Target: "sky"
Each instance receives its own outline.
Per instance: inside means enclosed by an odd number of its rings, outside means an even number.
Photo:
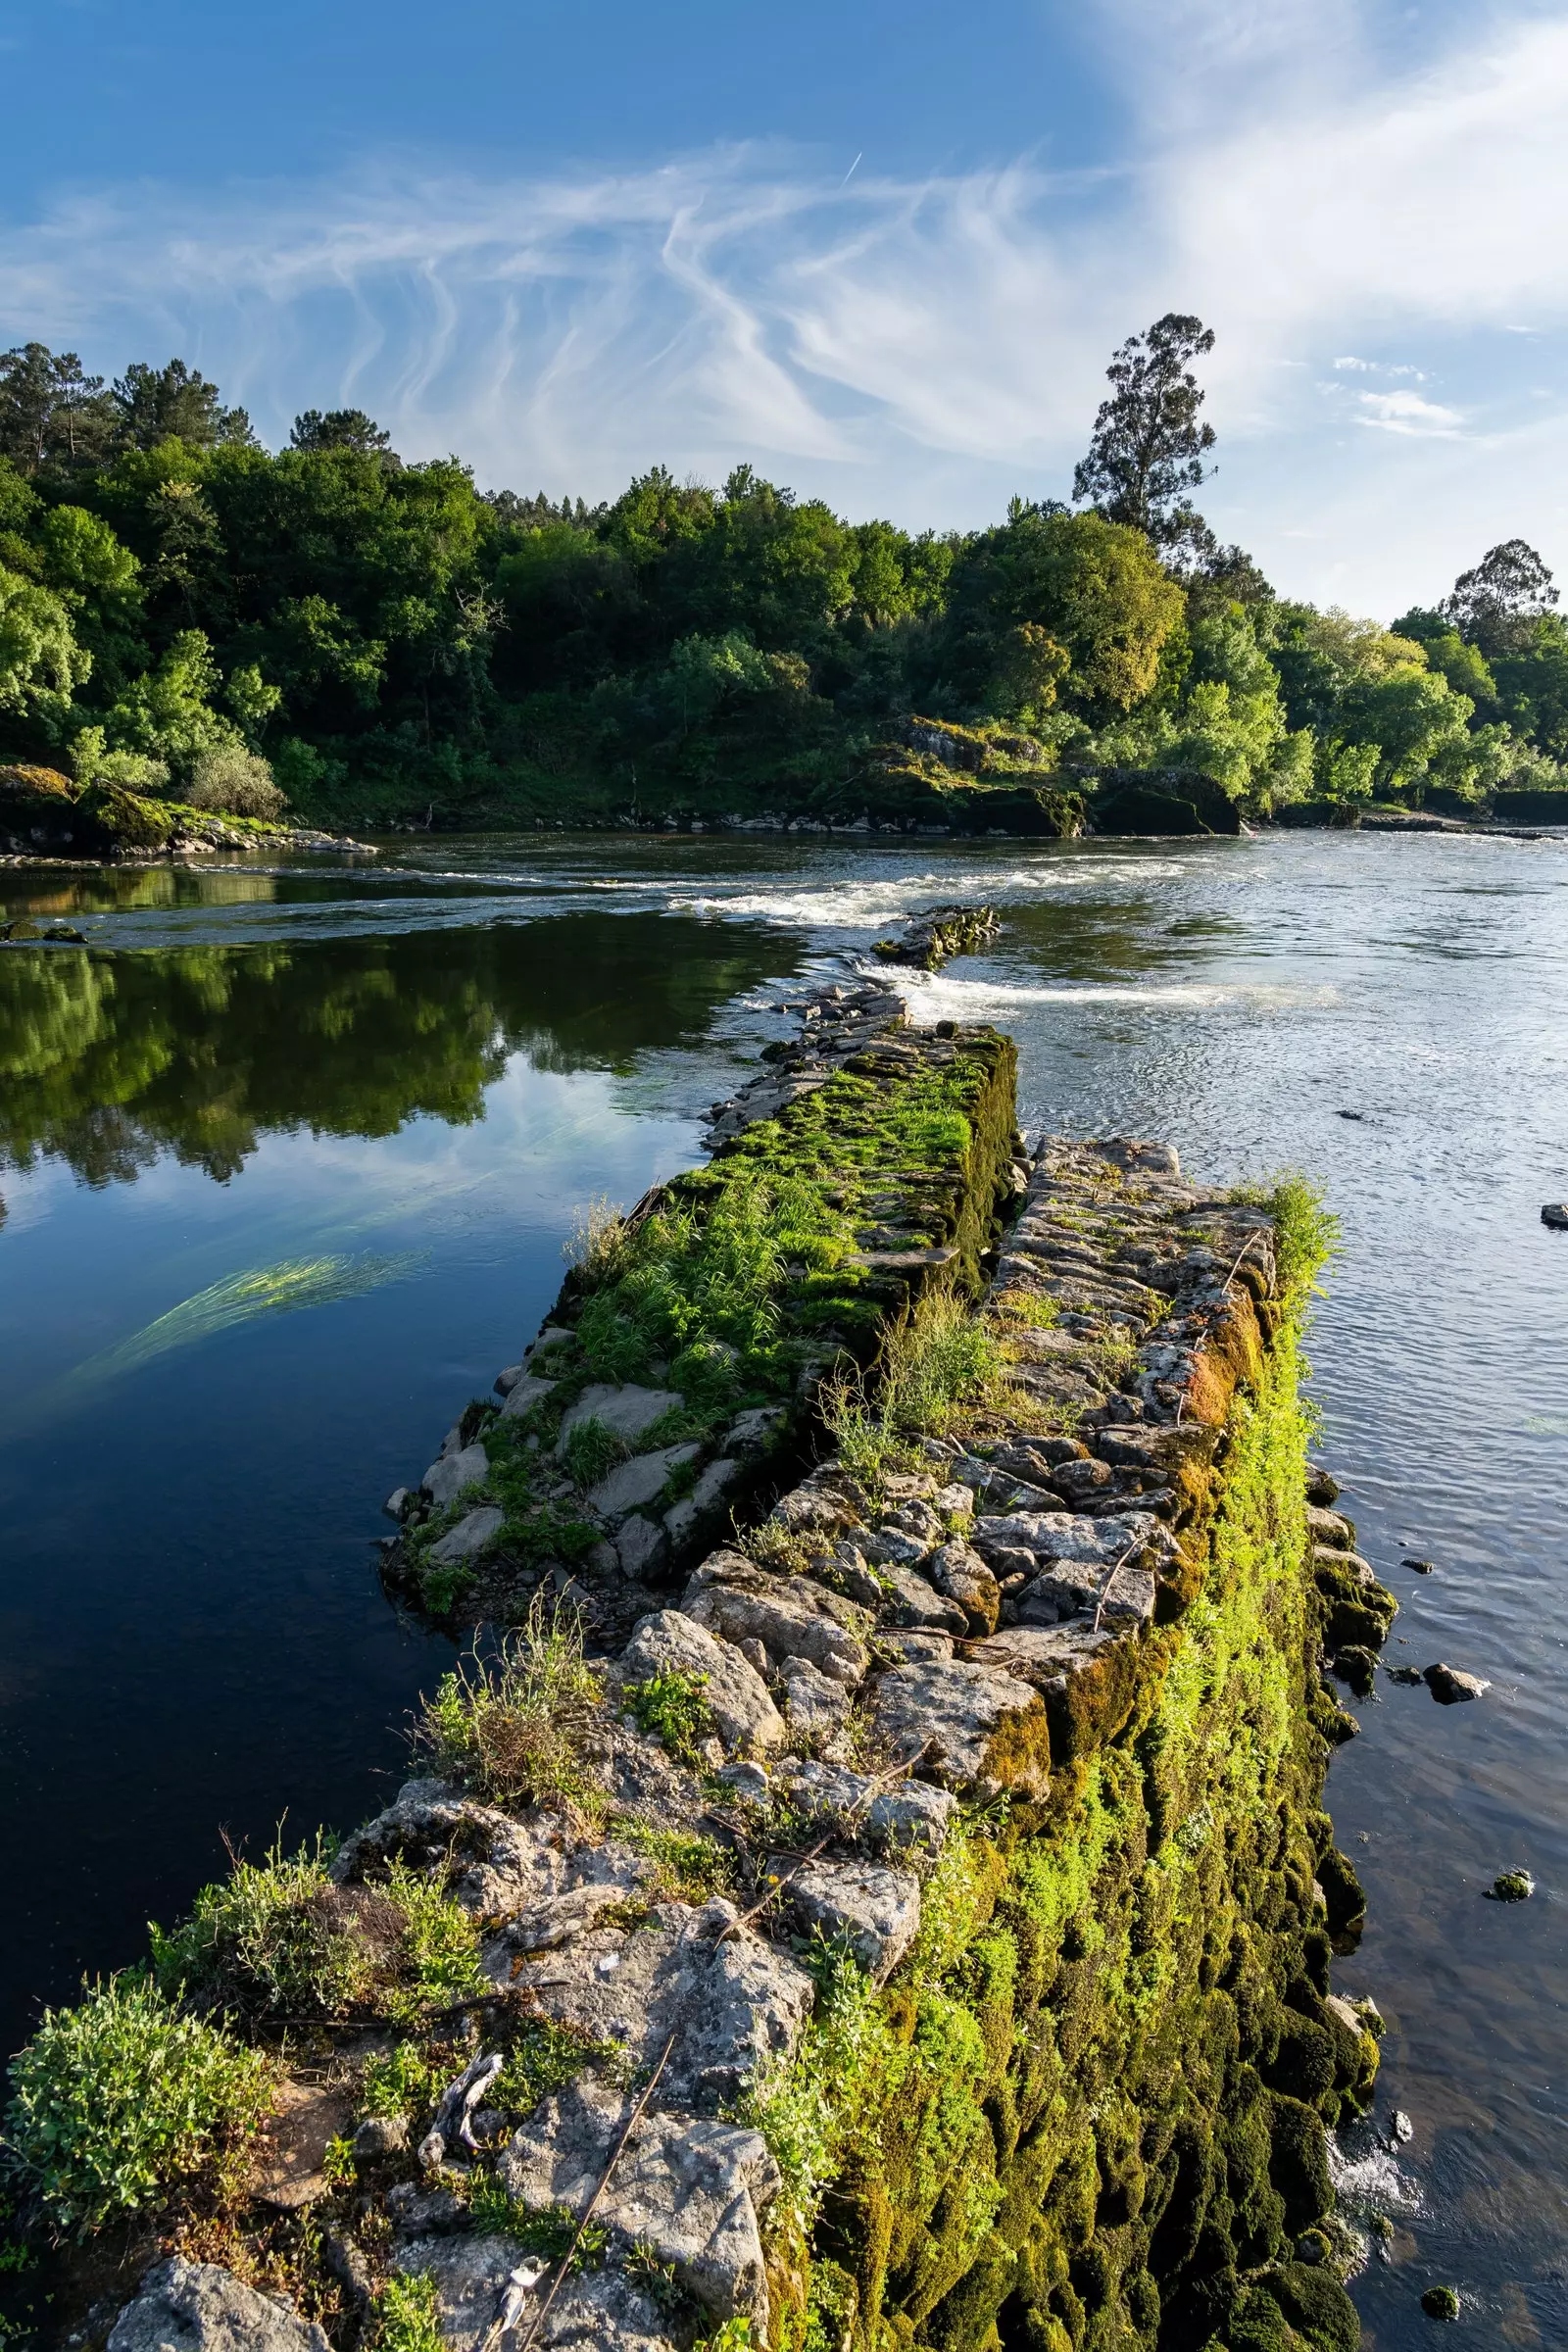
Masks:
[[[1521,535],[1568,574],[1568,7],[1563,0],[796,0],[787,10],[694,0],[276,1],[251,12],[180,0],[0,0],[0,344],[36,337],[107,375],[177,353],[215,378],[274,446],[304,407],[368,408],[411,460],[460,452],[483,485],[602,499],[652,464],[716,483],[740,461],[856,518],[881,514],[911,528],[972,528],[999,517],[1010,497],[1068,496],[1115,345],[1170,309],[1200,315],[1218,338],[1202,368],[1219,467],[1199,501],[1222,538],[1248,546],[1280,590],[1386,617],[1436,598],[1494,541]]]

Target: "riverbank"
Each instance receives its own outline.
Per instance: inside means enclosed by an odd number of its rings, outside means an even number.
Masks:
[[[1319,1244],[1307,1203],[1198,1192],[1160,1148],[1045,1145],[1027,1169],[1014,1159],[1010,1048],[993,1030],[908,1031],[883,989],[808,1000],[801,1042],[716,1116],[716,1157],[619,1223],[597,1222],[534,1350],[458,1422],[396,1541],[393,1576],[429,1605],[520,1628],[442,1687],[422,1724],[426,1775],[337,1853],[242,1868],[155,1948],[152,1981],[47,2026],[18,2068],[34,2186],[59,2223],[95,2224],[122,2266],[157,2232],[173,2263],[115,2327],[116,2352],[182,2324],[202,2343],[226,2318],[304,2348],[308,2328],[245,2298],[280,2287],[342,2344],[517,2341],[643,2346],[879,2340],[967,2348],[997,2324],[1076,2344],[1089,2327],[1197,2341],[1234,2320],[1348,2342],[1322,2126],[1364,2100],[1377,2058],[1366,2018],[1328,1990],[1330,1943],[1354,1934],[1360,1894],[1316,1804],[1338,1711],[1317,1679],[1321,1637],[1376,1639],[1392,1607],[1333,1518],[1307,1523],[1294,1339]],[[154,2146],[142,2103],[36,2155],[65,2074],[103,2062],[105,2024],[130,2074],[150,2050],[201,2065],[174,2137]],[[768,1507],[811,1421],[825,1433],[824,1460]],[[139,2150],[138,2218],[124,2219],[120,2132]],[[743,1532],[711,1546],[720,1504]]]

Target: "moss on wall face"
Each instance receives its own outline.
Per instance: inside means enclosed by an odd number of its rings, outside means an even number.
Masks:
[[[1221,1461],[1183,1539],[1190,1596],[1178,1622],[1150,1628],[1120,1703],[1055,1721],[1056,1769],[1048,1801],[981,1820],[950,1847],[928,1891],[921,1946],[835,2090],[852,2122],[814,2231],[809,2282],[781,2336],[797,2352],[920,2346],[946,2352],[1103,2352],[1137,2345],[1249,2352],[1299,2342],[1329,2348],[1358,2341],[1354,2312],[1332,2271],[1296,2260],[1297,2240],[1332,2208],[1324,2129],[1369,2094],[1377,2044],[1346,2002],[1330,1999],[1331,1932],[1359,1899],[1332,1893],[1355,1884],[1319,1804],[1328,1745],[1315,1726],[1322,1605],[1312,1577],[1304,1504],[1305,1419],[1298,1398],[1299,1280],[1268,1346],[1252,1313],[1215,1352],[1215,1377],[1235,1381]]]

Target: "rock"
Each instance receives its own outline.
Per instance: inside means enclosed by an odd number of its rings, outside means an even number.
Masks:
[[[1519,1868],[1500,1874],[1487,1892],[1492,1899],[1510,1903],[1530,1899],[1536,1890],[1536,1881],[1527,1869]]]
[[[971,1488],[961,1483],[952,1483],[938,1490],[931,1497],[932,1508],[947,1519],[957,1517],[970,1518],[975,1513],[975,1496]]]
[[[766,1651],[760,1642],[754,1638],[748,1638],[734,1644],[760,1677],[766,1680],[772,1671]]]
[[[939,1547],[927,1565],[936,1590],[959,1607],[965,1619],[965,1629],[972,1636],[986,1636],[996,1629],[1001,1598],[997,1580],[981,1556],[964,1543],[956,1541]]]
[[[960,1634],[967,1630],[968,1620],[965,1610],[956,1600],[948,1598],[913,1569],[888,1558],[878,1566],[884,1611],[894,1625]]]
[[[1398,2145],[1406,2144],[1414,2137],[1414,2122],[1404,2110],[1396,2110],[1392,2126],[1392,2136],[1394,2144]]]
[[[895,1628],[879,1631],[875,1638],[875,1649],[879,1659],[893,1663],[911,1663],[950,1659],[954,1654],[954,1639],[948,1633]]]
[[[442,2186],[427,2187],[408,2180],[388,2189],[384,2205],[396,2230],[404,2237],[457,2234],[468,2226],[468,2206],[450,2189]]]
[[[755,1407],[742,1412],[732,1421],[724,1435],[724,1448],[727,1455],[748,1455],[765,1451],[789,1418],[784,1407]]]
[[[1066,1678],[1087,1668],[1118,1636],[1109,1626],[1097,1631],[1082,1622],[1060,1627],[1020,1626],[1003,1630],[983,1640],[964,1644],[963,1654],[970,1662],[999,1670],[1043,1691],[1064,1689]]]
[[[847,1841],[861,1841],[878,1853],[919,1850],[932,1855],[941,1852],[957,1802],[947,1790],[913,1779],[883,1786],[845,1767],[808,1759],[791,1759],[775,1773],[775,1786],[818,1832],[830,1828]]]
[[[505,1522],[505,1512],[497,1506],[482,1505],[469,1512],[430,1547],[427,1559],[438,1566],[459,1565],[478,1557],[498,1539]]]
[[[593,1966],[585,1969],[580,1950],[524,1964],[506,1979],[516,1992],[535,1995],[544,2013],[594,2039],[612,2039],[623,2045],[629,2067],[653,2069],[672,2034],[675,2043],[661,2081],[661,2099],[710,2114],[738,2094],[761,2064],[794,2055],[814,2000],[814,1981],[791,1956],[745,1930],[713,1940],[735,1917],[672,1902],[660,1906],[655,1924],[632,1931],[598,1929],[592,1942]]]
[[[1306,1499],[1309,1504],[1321,1507],[1330,1507],[1338,1500],[1341,1491],[1338,1483],[1325,1466],[1309,1460],[1306,1471]]]
[[[657,2112],[645,2114],[632,2128],[596,2210],[597,2218],[673,2267],[690,2293],[721,2318],[745,2317],[765,2341],[769,2305],[758,2219],[783,2183],[761,2134],[727,2124]],[[579,2219],[593,2199],[635,2108],[635,2097],[583,2076],[542,2105],[514,2136],[501,2164],[509,2194],[532,2207],[563,2207]]]
[[[1456,2289],[1447,2284],[1436,2284],[1423,2291],[1421,2298],[1421,2309],[1430,2317],[1446,2322],[1457,2321],[1461,2310],[1461,2300]],[[1563,1220],[1568,1225],[1568,1213]]]
[[[382,1507],[384,1513],[400,1523],[405,1518],[414,1500],[414,1493],[401,1485],[387,1498]]]
[[[1309,1504],[1306,1513],[1308,1536],[1312,1543],[1347,1552],[1353,1550],[1355,1540],[1355,1527],[1347,1517],[1333,1510]]]
[[[1544,1225],[1557,1230],[1568,1230],[1568,1202],[1543,1204],[1541,1211],[1542,1220]]]
[[[1360,1697],[1372,1696],[1379,1660],[1375,1651],[1365,1645],[1348,1644],[1340,1647],[1333,1659],[1331,1670]]]
[[[547,1323],[524,1351],[525,1362],[541,1357],[562,1343],[572,1342],[576,1335],[566,1326]]]
[[[272,2111],[256,2138],[252,2177],[255,2194],[265,2203],[283,2211],[300,2211],[331,2194],[331,2185],[322,2169],[328,2145],[348,2130],[352,2122],[352,2104],[345,2089],[329,2090],[318,2084],[284,2076],[273,2092]],[[339,1897],[346,1904],[353,1898]]]
[[[679,1394],[631,1385],[592,1385],[585,1389],[563,1416],[556,1451],[562,1454],[572,1430],[590,1420],[596,1420],[608,1431],[631,1445],[667,1413],[682,1407],[684,1400]]]
[[[676,1672],[704,1677],[703,1695],[727,1750],[769,1752],[786,1744],[786,1727],[760,1676],[735,1646],[676,1610],[662,1610],[640,1620],[620,1660],[622,1673],[631,1681],[648,1681],[659,1675]]]
[[[508,2236],[422,2239],[402,2248],[395,2267],[404,2274],[428,2277],[435,2282],[442,2341],[448,2352],[480,2352],[498,2342],[509,2352],[529,2341],[532,2352],[673,2352],[660,2308],[650,2295],[620,2269],[609,2266],[566,2278],[537,2333],[530,2335],[555,2277],[555,2268],[538,2257],[520,2257],[517,2242]],[[517,2312],[512,2328],[502,2334],[498,2325],[506,2308],[514,2301]]]
[[[631,1581],[645,1581],[659,1572],[664,1565],[668,1555],[668,1542],[663,1530],[642,1515],[631,1515],[623,1521],[614,1538],[614,1551],[622,1576]]]
[[[143,2277],[137,2298],[123,2307],[109,2337],[109,2352],[331,2352],[321,2328],[306,2322],[282,2299],[260,2294],[220,2266],[171,2259],[156,2264]]]
[[[781,1673],[786,1687],[789,1725],[792,1732],[830,1737],[847,1721],[852,1704],[851,1693],[843,1684],[828,1679],[805,1657],[786,1658]]]
[[[1408,1665],[1385,1665],[1382,1670],[1388,1679],[1396,1684],[1411,1686],[1421,1685],[1425,1678],[1421,1670]]]
[[[635,1885],[635,1879],[629,1884],[609,1881],[573,1886],[528,1905],[507,1922],[497,1944],[509,1955],[517,1952],[528,1953],[561,1948],[596,1926],[602,1913],[623,1903]]]
[[[366,2118],[357,2128],[353,2136],[353,2152],[357,2161],[373,2162],[407,2149],[409,2142],[409,2122],[406,2116]]]
[[[1435,1572],[1435,1563],[1429,1559],[1407,1556],[1401,1559],[1400,1566],[1420,1574],[1430,1574]]]
[[[509,1390],[502,1407],[500,1418],[504,1420],[521,1418],[549,1397],[557,1384],[525,1373]]]
[[[422,1489],[436,1508],[445,1508],[469,1489],[482,1484],[489,1474],[488,1457],[482,1446],[476,1444],[443,1456],[426,1470],[421,1481]]]
[[[1477,1699],[1491,1687],[1490,1682],[1440,1661],[1430,1665],[1423,1673],[1423,1678],[1436,1699],[1446,1704]]]
[[[1054,1511],[1021,1512],[977,1517],[971,1543],[993,1565],[996,1552],[1023,1551],[1041,1569],[1064,1561],[1107,1572],[1121,1559],[1145,1566],[1172,1562],[1178,1554],[1174,1537],[1152,1514],[1136,1511],[1093,1517]]]
[[[785,1888],[785,1899],[808,1930],[847,1941],[863,1970],[880,1985],[909,1949],[919,1929],[921,1906],[919,1880],[910,1873],[869,1863],[819,1860],[797,1870]],[[791,1866],[788,1857],[776,1857],[769,1865],[783,1880]]]
[[[917,1770],[951,1788],[990,1796],[1008,1789],[1030,1796],[1043,1796],[1049,1784],[1049,1755],[1042,1699],[1034,1688],[993,1668],[957,1660],[897,1667],[876,1678],[872,1718],[896,1756],[920,1758]],[[1035,1739],[1026,1730],[1030,1717],[1038,1718]]]
[[[653,1500],[662,1491],[672,1471],[695,1457],[699,1449],[695,1444],[683,1444],[637,1455],[620,1463],[587,1493],[587,1502],[601,1516],[610,1520]]]
[[[494,1385],[495,1392],[505,1398],[523,1376],[524,1368],[521,1362],[503,1368],[496,1378]]]
[[[803,1576],[771,1576],[738,1553],[717,1551],[695,1572],[681,1599],[684,1612],[733,1643],[748,1639],[759,1640],[775,1666],[791,1655],[805,1656],[828,1677],[854,1685],[863,1679],[870,1659],[860,1635],[870,1624],[866,1611]]]
[[[729,1787],[737,1797],[749,1803],[762,1804],[770,1800],[771,1785],[765,1768],[753,1760],[737,1760],[721,1767],[715,1777]]]
[[[505,1916],[563,1886],[566,1865],[556,1841],[560,1824],[547,1814],[536,1814],[526,1824],[467,1798],[435,1780],[405,1783],[392,1805],[345,1838],[332,1865],[333,1881],[344,1886],[372,1882],[394,1858],[426,1875],[441,1877],[463,1908],[480,1920]]]

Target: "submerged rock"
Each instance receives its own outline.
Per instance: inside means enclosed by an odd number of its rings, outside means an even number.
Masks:
[[[1487,1893],[1491,1899],[1511,1903],[1530,1899],[1536,1890],[1536,1882],[1528,1869],[1519,1868],[1502,1873],[1494,1882]]]
[[[328,2340],[320,2327],[305,2321],[281,2299],[259,2293],[221,2266],[170,2259],[156,2265],[143,2277],[138,2296],[122,2311],[109,2337],[109,2352],[331,2352]]]

